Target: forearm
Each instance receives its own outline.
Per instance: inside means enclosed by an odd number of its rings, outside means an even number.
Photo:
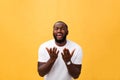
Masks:
[[[38,71],[39,75],[43,77],[45,75],[49,72],[53,65],[55,61],[54,59],[54,61],[50,59],[45,63],[39,63],[38,61]]]
[[[77,65],[72,63],[69,65],[66,64],[69,74],[75,79],[79,77],[81,70],[81,65]]]

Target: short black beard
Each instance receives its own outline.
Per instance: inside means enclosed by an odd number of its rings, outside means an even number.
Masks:
[[[62,40],[57,40],[56,36],[53,34],[54,38],[57,43],[61,43],[65,41],[66,39],[66,35],[64,36]]]

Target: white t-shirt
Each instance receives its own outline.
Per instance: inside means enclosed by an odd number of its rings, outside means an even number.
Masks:
[[[58,46],[55,44],[55,40],[50,40],[44,43],[39,47],[38,56],[38,62],[46,62],[48,61],[50,57],[46,49],[47,47],[48,49],[51,48],[56,47],[57,49],[58,51],[59,49],[58,57],[52,67],[48,74],[46,74],[44,78],[46,79],[44,80],[72,80],[72,76],[69,75],[71,74],[69,74],[66,66],[62,58],[61,51],[62,53],[64,48],[65,48],[69,49],[70,53],[75,49],[75,51],[71,59],[72,63],[77,64],[82,64],[82,50],[80,46],[74,42],[73,42],[69,40],[67,40],[67,43],[63,46],[62,47]]]

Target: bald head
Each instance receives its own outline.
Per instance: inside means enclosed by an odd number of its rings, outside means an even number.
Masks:
[[[56,24],[61,24],[65,27],[66,27],[67,30],[68,28],[68,27],[66,23],[62,21],[58,21],[54,24],[53,28],[54,28]]]

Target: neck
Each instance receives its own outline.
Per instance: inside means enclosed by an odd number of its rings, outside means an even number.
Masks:
[[[66,40],[63,42],[59,43],[55,41],[55,43],[56,45],[61,47],[65,45],[67,42],[67,40]]]

